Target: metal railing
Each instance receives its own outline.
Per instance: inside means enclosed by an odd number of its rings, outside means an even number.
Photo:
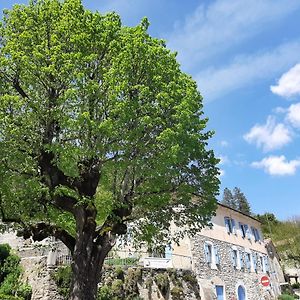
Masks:
[[[188,269],[192,269],[192,257],[183,255],[175,254],[170,254],[165,257],[149,256],[148,252],[138,251],[114,250],[107,256],[104,262],[105,265],[116,266],[124,266],[128,267],[135,266],[142,266],[150,268],[165,268]],[[70,265],[72,262],[72,257],[69,255],[58,255],[56,262],[57,265]]]

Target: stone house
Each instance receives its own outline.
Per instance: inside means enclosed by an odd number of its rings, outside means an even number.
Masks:
[[[171,267],[192,269],[197,277],[200,288],[201,299],[210,300],[214,299],[221,300],[247,300],[276,299],[280,292],[280,284],[284,282],[284,278],[275,247],[270,240],[265,241],[262,234],[260,222],[256,219],[224,205],[219,203],[216,214],[211,220],[212,226],[204,228],[192,238],[187,237],[183,239],[179,245],[172,245],[172,250],[167,249],[165,259],[171,258]],[[182,263],[180,256],[188,258]]]

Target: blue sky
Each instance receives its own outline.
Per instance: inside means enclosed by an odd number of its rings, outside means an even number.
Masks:
[[[88,9],[102,12],[115,11],[120,14],[125,25],[136,25],[142,17],[147,16],[151,24],[149,31],[152,35],[166,40],[169,48],[178,52],[178,58],[184,71],[192,75],[197,82],[205,103],[204,110],[209,119],[209,128],[217,131],[210,144],[221,161],[221,195],[224,188],[240,187],[250,202],[255,213],[274,212],[281,220],[300,214],[299,200],[300,196],[300,23],[300,0],[263,0],[259,1],[247,0],[188,0],[184,1],[164,0],[104,0],[100,1],[82,0]],[[28,1],[0,1],[0,9],[9,8],[14,3],[24,3]]]

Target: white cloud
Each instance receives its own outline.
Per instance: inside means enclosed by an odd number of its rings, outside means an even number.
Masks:
[[[275,118],[270,115],[267,120],[266,124],[262,125],[257,124],[251,128],[248,133],[244,135],[244,139],[249,143],[253,143],[257,145],[257,147],[262,147],[264,151],[269,151],[281,148],[282,147],[292,141],[292,132],[282,123],[276,123]]]
[[[286,117],[287,121],[288,121],[296,128],[300,129],[300,103],[296,103],[298,104],[292,104],[288,109]]]
[[[270,79],[279,74],[285,69],[299,61],[300,45],[300,41],[296,41],[280,45],[268,52],[262,52],[251,55],[238,57],[230,64],[216,69],[214,68],[207,69],[199,73],[195,76],[197,82],[200,90],[203,94],[206,101],[211,101],[217,98],[225,95],[234,90],[240,89],[245,86],[248,86],[260,80]]]
[[[229,160],[227,156],[220,155],[219,157],[218,155],[218,159],[220,159],[220,160],[219,164],[222,165],[230,163],[229,162]]]
[[[283,97],[289,97],[297,95],[300,95],[300,64],[297,64],[288,71],[282,75],[278,82],[276,86],[271,86],[270,88],[272,92]]]
[[[224,140],[223,139],[220,143],[221,146],[224,147],[228,147],[229,145],[228,141]]]
[[[260,168],[264,169],[265,172],[271,175],[293,175],[295,174],[297,169],[300,165],[300,161],[299,159],[288,161],[287,161],[285,155],[280,155],[282,156],[270,156],[265,158],[258,162],[253,162],[251,165],[256,168]]]
[[[231,48],[241,43],[246,39],[266,29],[274,23],[279,23],[282,18],[286,17],[294,11],[300,8],[300,2],[297,0],[263,0],[259,1],[247,0],[218,0],[211,1],[209,5],[200,4],[191,15],[187,16],[184,24],[178,23],[172,35],[168,38],[170,47],[179,52],[179,60],[186,66],[192,67],[196,62],[202,62],[215,55],[227,51]]]

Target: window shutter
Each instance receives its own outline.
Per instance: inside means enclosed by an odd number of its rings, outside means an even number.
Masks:
[[[255,253],[252,253],[252,258],[254,271],[257,272],[257,257]]]
[[[232,264],[235,269],[237,266],[237,257],[236,257],[233,249],[231,249],[231,254]]]
[[[232,231],[235,235],[236,233],[236,224],[234,219],[231,219],[232,225]]]
[[[267,256],[264,256],[265,271],[265,272],[269,272],[270,271],[269,266],[269,261]]]
[[[210,255],[212,255],[211,251],[212,253],[212,248],[211,248],[212,246],[207,243],[204,244],[205,258],[207,263],[211,263],[212,261],[212,256]]]
[[[214,246],[214,251],[215,259],[215,263],[216,265],[220,265],[220,258],[218,248],[217,246]]]
[[[260,241],[261,239],[260,234],[258,229],[256,229],[257,239],[257,241]]]
[[[246,237],[250,240],[251,239],[251,235],[248,225],[245,224],[244,227],[245,225],[245,229]]]
[[[243,225],[240,221],[239,223],[239,227],[241,232],[241,236],[244,237],[244,232]]]
[[[243,269],[244,267],[244,261],[243,260],[244,252],[242,251],[239,252],[240,260],[240,268]]]
[[[246,252],[245,257],[246,268],[249,270],[249,267],[250,265],[248,253],[247,254]]]
[[[228,233],[230,233],[229,222],[229,220],[226,216],[224,219],[225,225],[227,232]]]

